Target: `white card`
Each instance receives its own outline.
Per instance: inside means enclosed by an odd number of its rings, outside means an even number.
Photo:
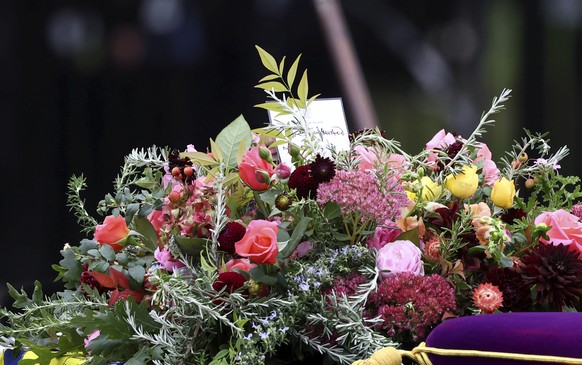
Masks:
[[[323,140],[323,146],[333,145],[337,151],[348,150],[350,145],[348,128],[341,98],[324,98],[314,100],[308,107],[305,119],[310,128],[315,128],[322,133]],[[282,124],[286,124],[292,120],[292,116],[288,115],[284,115],[276,116],[277,112],[268,111],[270,120],[272,125]],[[291,159],[287,145],[278,146],[279,161],[292,167]],[[298,145],[302,145],[302,135],[297,135],[292,138],[292,142]]]

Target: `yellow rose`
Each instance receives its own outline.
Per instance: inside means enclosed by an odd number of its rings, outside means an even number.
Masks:
[[[423,176],[420,181],[422,186],[422,199],[426,201],[431,201],[437,198],[441,195],[442,191],[442,187],[437,183],[433,181],[427,176]]]
[[[509,208],[513,206],[514,199],[516,192],[514,182],[502,177],[501,179],[494,182],[493,187],[491,194],[491,199],[494,204],[502,208]]]
[[[477,189],[479,180],[478,182],[477,167],[475,166],[470,166],[464,165],[462,171],[456,175],[449,175],[445,180],[445,187],[456,197],[460,199],[464,199],[469,197],[473,195]]]

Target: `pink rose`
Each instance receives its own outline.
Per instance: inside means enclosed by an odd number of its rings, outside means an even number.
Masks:
[[[245,272],[249,272],[252,268],[256,267],[257,265],[250,262],[249,259],[244,258],[240,258],[238,259],[232,259],[225,263],[225,268],[224,272],[231,272],[237,269]]]
[[[397,238],[403,231],[394,223],[390,222],[388,227],[376,227],[374,235],[369,236],[366,242],[369,248],[379,250],[388,243],[394,242]]]
[[[570,250],[577,250],[582,252],[582,224],[578,217],[562,209],[552,212],[545,212],[536,217],[534,221],[535,226],[542,223],[552,227],[547,233],[549,240],[545,240],[544,238],[540,238],[541,241],[547,244],[557,245],[562,244],[570,246]]]
[[[259,264],[265,263],[272,264],[276,263],[276,260],[278,252],[277,235],[278,231],[278,225],[277,223],[264,220],[253,220],[248,225],[245,234],[241,240],[235,243],[235,250],[238,255],[249,258],[252,261]]]
[[[268,180],[275,173],[273,165],[269,162],[263,159],[259,154],[259,147],[253,147],[251,150],[247,151],[243,157],[242,161],[238,166],[240,178],[252,189],[256,191],[263,191],[268,189],[270,185]],[[267,151],[270,156],[270,151],[266,148],[262,151]]]
[[[406,240],[398,240],[385,245],[378,251],[376,265],[379,270],[387,270],[387,272],[382,272],[381,275],[383,279],[395,276],[396,273],[408,272],[417,275],[424,275],[424,267],[421,259],[422,253],[420,249],[410,241]]]
[[[148,221],[152,224],[153,227],[156,232],[157,237],[160,238],[161,236],[161,230],[164,225],[166,224],[165,215],[162,210],[153,210],[147,217]]]
[[[96,226],[94,237],[101,245],[106,244],[112,247],[117,252],[123,248],[123,243],[121,241],[126,239],[129,234],[129,230],[124,218],[125,217],[111,215],[106,217],[105,218],[103,224]]]
[[[166,247],[164,247],[161,250],[158,246],[154,252],[154,256],[163,269],[169,272],[173,272],[175,270],[186,266],[180,260],[176,260]]]

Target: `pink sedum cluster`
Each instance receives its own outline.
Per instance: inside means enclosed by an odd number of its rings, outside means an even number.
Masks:
[[[381,317],[382,321],[377,324],[376,328],[399,341],[416,341],[423,338],[433,327],[440,323],[444,316],[455,309],[455,295],[454,290],[444,278],[435,274],[428,276],[418,276],[411,273],[400,273],[380,283],[376,292],[371,294],[369,300],[365,314],[367,318]]]
[[[374,172],[370,171],[362,171],[356,170],[350,171],[338,170],[335,177],[329,182],[320,184],[317,191],[317,200],[319,204],[324,204],[330,201],[340,205],[342,214],[347,215],[357,212],[361,215],[362,221],[369,220],[374,221],[378,224],[382,224],[387,221],[392,221],[400,218],[402,209],[408,205],[409,201],[404,189],[399,183],[396,178],[391,178],[385,194],[379,187],[379,181]]]

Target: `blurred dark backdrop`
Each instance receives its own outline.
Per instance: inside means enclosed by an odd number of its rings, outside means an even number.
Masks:
[[[3,282],[30,290],[35,279],[40,279],[48,292],[56,290],[50,265],[60,259],[59,249],[66,243],[76,244],[83,237],[66,205],[66,186],[70,175],[83,173],[88,181],[87,204],[91,210],[110,189],[123,159],[133,148],[157,145],[183,149],[189,142],[203,150],[222,127],[242,113],[254,127],[267,123],[266,113],[252,106],[265,100],[263,92],[252,87],[265,73],[253,45],[258,44],[279,59],[285,55],[293,59],[302,52],[302,65],[309,69],[310,91],[329,97],[345,97],[313,1],[306,0],[192,1],[183,0],[67,1],[0,0],[0,119],[5,152],[1,201],[3,228],[0,240],[4,259],[0,271],[0,304],[10,304]],[[416,152],[441,128],[467,135],[475,127],[480,115],[503,88],[513,88],[513,96],[503,113],[497,116],[498,126],[485,136],[497,159],[524,128],[550,132],[553,145],[571,145],[573,156],[562,164],[564,174],[580,174],[582,170],[577,161],[582,155],[578,142],[582,77],[582,2],[575,0],[453,0],[431,1],[345,0],[340,2],[372,99],[379,125],[411,152]],[[348,123],[356,118],[346,104]]]

